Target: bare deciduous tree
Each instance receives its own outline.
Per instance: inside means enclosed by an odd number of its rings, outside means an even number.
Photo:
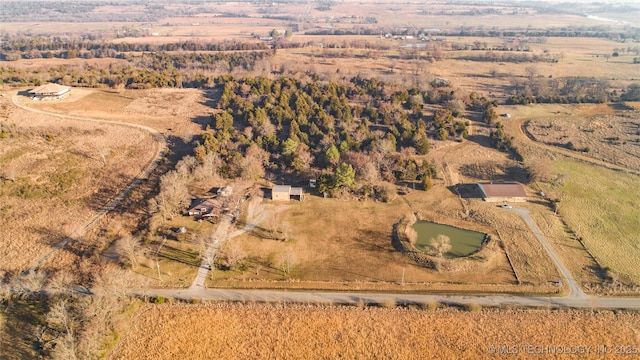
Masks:
[[[181,160],[176,164],[176,171],[181,177],[186,178],[190,176],[192,172],[199,164],[197,160],[194,156],[188,155]]]
[[[54,358],[67,359],[77,359],[76,345],[77,346],[76,332],[78,324],[66,300],[60,300],[52,306],[46,316],[47,326],[61,334],[60,338],[56,341],[56,345],[53,354]]]
[[[52,293],[66,293],[70,291],[70,287],[74,282],[75,278],[71,273],[65,270],[61,270],[54,274],[50,279],[48,285],[48,291]]]
[[[440,234],[434,239],[431,239],[430,244],[436,253],[439,259],[438,264],[438,270],[440,270],[442,266],[443,259],[443,255],[451,249],[450,238],[444,235]]]
[[[98,156],[104,165],[106,165],[106,157],[109,155],[110,149],[106,147],[102,146],[95,145],[96,153],[97,151]]]
[[[280,217],[278,212],[274,212],[269,218],[268,224],[269,228],[269,231],[271,238],[275,239],[279,239],[278,234],[280,231]]]
[[[46,275],[44,272],[38,271],[33,270],[19,276],[14,279],[13,282],[14,286],[13,287],[15,292],[19,294],[31,294],[41,292],[46,280]]]
[[[183,209],[188,203],[190,196],[186,184],[187,178],[183,177],[176,171],[171,171],[162,176],[160,183],[160,192],[151,204],[153,214],[158,211],[164,219],[171,219]]]
[[[211,179],[216,179],[218,175],[217,171],[220,165],[220,158],[215,154],[209,153],[203,156],[202,161],[200,165],[194,169],[192,173],[195,180],[200,181]]]
[[[228,266],[231,268],[244,259],[247,255],[247,254],[242,247],[238,240],[234,241],[229,241],[226,246],[226,250],[225,252]]]
[[[203,262],[208,266],[211,279],[213,279],[213,273],[215,266],[215,262],[217,257],[217,253],[213,248],[209,248],[205,253],[203,256]]]
[[[281,264],[282,270],[285,275],[289,275],[291,268],[295,263],[295,255],[293,251],[289,246],[281,255]]]
[[[138,265],[137,258],[140,248],[140,241],[138,238],[131,235],[123,237],[116,242],[116,250],[120,256],[126,258],[127,262],[133,269]]]
[[[71,360],[78,359],[77,350],[77,341],[73,334],[69,333],[65,333],[61,338],[56,341],[56,346],[52,353],[52,359]]]
[[[282,236],[282,240],[286,242],[291,240],[291,227],[289,223],[287,222],[282,222],[280,226],[280,228]]]
[[[241,171],[241,175],[243,179],[255,179],[264,176],[265,172],[265,167],[268,163],[269,157],[269,153],[257,146],[258,145],[253,144],[246,150],[245,155],[240,162]]]
[[[98,295],[102,295],[114,298],[123,298],[127,296],[127,291],[133,284],[133,280],[129,272],[118,267],[115,267],[107,269],[105,271],[95,274],[93,286],[91,290],[94,293]]]

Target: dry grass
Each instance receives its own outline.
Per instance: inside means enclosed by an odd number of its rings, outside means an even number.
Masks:
[[[137,176],[153,153],[153,140],[147,132],[110,125],[102,125],[50,117],[11,108],[8,121],[17,125],[8,138],[0,140],[0,166],[6,174],[9,170],[13,179],[0,180],[0,239],[0,256],[4,259],[1,268],[6,271],[24,270],[31,262],[48,251],[51,246],[67,236],[73,236],[78,241],[83,242],[75,231]],[[50,265],[58,268],[67,265],[76,258],[69,252],[66,261]],[[2,101],[10,101],[5,97]]]
[[[537,141],[556,146],[565,147],[569,141],[574,145],[576,150],[588,149],[587,155],[607,162],[612,163],[636,170],[640,170],[640,113],[636,111],[623,110],[615,111],[609,106],[595,105],[597,106],[569,106],[563,107],[564,112],[534,119],[527,126],[527,131],[533,135]]]
[[[185,359],[218,358],[271,358],[288,359],[311,358],[384,358],[407,359],[442,358],[486,358],[493,355],[487,352],[488,346],[507,345],[511,346],[534,345],[637,345],[640,339],[640,317],[637,313],[604,311],[488,310],[469,312],[448,308],[434,311],[346,307],[328,308],[308,306],[250,305],[215,304],[209,305],[177,305],[149,306],[140,310],[133,323],[109,357],[113,359],[170,359],[178,356]],[[509,357],[519,359],[530,358],[530,354],[521,353]],[[600,358],[592,347],[591,354],[579,358]]]
[[[593,157],[604,154],[607,160],[634,168],[637,163],[636,144],[629,144],[628,121],[633,122],[637,116],[634,112],[626,110],[621,113],[632,117],[619,118],[615,115],[618,110],[604,104],[575,106],[553,105],[521,106],[499,109],[514,114],[513,120],[506,121],[510,133],[518,138],[517,146],[523,152],[526,159],[548,159],[549,165],[548,178],[545,183],[538,184],[540,189],[560,200],[559,215],[569,226],[566,230],[560,219],[554,221],[552,209],[541,210],[538,215],[539,223],[554,237],[565,261],[584,282],[599,282],[594,278],[598,267],[575,239],[572,231],[582,238],[584,243],[593,254],[602,268],[608,268],[624,282],[638,285],[640,270],[633,260],[639,256],[636,244],[640,242],[640,214],[634,200],[639,197],[640,177],[621,171],[612,170],[598,164],[600,160]],[[599,144],[587,155],[554,147],[531,143],[516,127],[525,119],[537,125],[536,132],[548,137],[562,136],[552,128],[557,126],[563,130],[567,130],[567,137],[562,139],[587,146],[592,142],[599,142],[604,137],[614,136],[627,137],[627,144]],[[593,133],[583,134],[577,126],[589,129],[593,128]],[[554,124],[551,129],[539,128],[550,123]]]
[[[445,189],[440,187],[429,193],[414,191],[405,196],[411,207],[401,198],[389,204],[367,201],[324,199],[308,195],[304,202],[287,205],[288,209],[278,215],[277,223],[286,222],[290,226],[291,239],[285,242],[272,239],[269,230],[271,221],[267,219],[259,228],[238,238],[249,255],[247,271],[218,272],[211,286],[226,286],[241,280],[254,282],[292,279],[305,282],[311,287],[321,286],[321,282],[346,283],[360,287],[375,286],[386,283],[397,284],[401,283],[403,270],[405,283],[446,282],[483,283],[512,283],[514,279],[503,254],[499,254],[486,263],[479,262],[467,269],[441,274],[415,265],[393,248],[391,241],[393,224],[412,209],[428,215],[435,202],[448,203],[455,209],[455,197]],[[286,277],[281,270],[281,255],[289,248],[294,251],[295,267]],[[490,233],[492,228],[472,223],[459,222],[465,226],[475,227]],[[441,222],[447,217],[439,216]]]
[[[553,247],[555,252],[560,256],[564,264],[569,270],[578,283],[582,285],[589,284],[597,284],[603,281],[603,272],[585,248],[578,241],[575,236],[571,233],[571,229],[566,227],[562,222],[562,218],[558,216],[553,216],[553,211],[548,202],[540,199],[535,200],[543,203],[530,213],[539,228],[544,234],[547,240]]]
[[[39,102],[28,105],[45,110],[65,114],[92,117],[109,120],[140,124],[154,128],[170,136],[176,136],[187,141],[204,127],[212,110],[203,90],[193,89],[162,89],[140,90],[124,90],[118,91],[91,89],[78,89],[74,88],[69,97],[61,101],[55,102]]]

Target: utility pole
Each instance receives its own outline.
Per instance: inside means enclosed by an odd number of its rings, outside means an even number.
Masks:
[[[404,286],[405,270],[405,269],[403,266],[402,272],[402,276],[401,285]]]
[[[156,260],[156,264],[158,275],[158,279],[162,282],[160,269],[159,260],[159,252],[164,244],[166,240],[166,236],[163,236],[163,240],[159,247],[158,248],[155,255]]]

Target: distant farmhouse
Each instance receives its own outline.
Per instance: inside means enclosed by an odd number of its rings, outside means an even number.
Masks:
[[[483,200],[489,202],[527,202],[527,195],[522,185],[515,183],[477,183],[482,193]]]
[[[29,91],[29,93],[32,97],[35,100],[58,99],[62,99],[68,95],[71,89],[70,87],[60,85],[51,83],[49,83],[37,87]]]
[[[289,201],[293,199],[301,201],[304,199],[304,195],[302,187],[293,187],[289,185],[277,185],[272,188],[271,193],[272,200],[277,201]]]

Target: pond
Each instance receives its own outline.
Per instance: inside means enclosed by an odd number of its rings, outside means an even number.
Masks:
[[[431,241],[439,235],[444,235],[450,238],[451,249],[443,255],[446,258],[455,258],[468,256],[478,250],[482,244],[486,235],[482,233],[458,228],[451,226],[428,222],[421,221],[414,224],[413,228],[418,233],[418,238],[414,246],[425,253],[431,253]]]

